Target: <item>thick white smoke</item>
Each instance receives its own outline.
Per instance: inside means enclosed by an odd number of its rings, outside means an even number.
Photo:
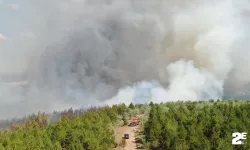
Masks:
[[[39,2],[29,1],[35,8],[33,22],[27,23],[34,31],[32,35],[36,37],[32,42],[24,41],[21,45],[29,46],[25,56],[25,60],[30,60],[24,68],[29,85],[24,91],[10,91],[4,95],[5,99],[0,107],[0,117],[6,117],[25,114],[38,110],[47,111],[66,108],[71,106],[76,107],[119,103],[123,102],[128,103],[137,101],[136,96],[138,86],[142,83],[149,82],[145,88],[151,89],[151,99],[156,102],[182,100],[204,100],[214,98],[221,98],[225,92],[237,91],[241,87],[250,81],[250,70],[248,66],[248,32],[249,18],[248,14],[249,2],[245,0],[234,1],[228,0],[207,1],[199,0],[192,0],[188,1],[180,0],[175,1],[153,0],[55,0],[45,0]],[[6,112],[13,109],[12,113]]]
[[[178,62],[168,65],[169,79],[170,84],[169,84],[167,89],[163,90],[164,89],[160,88],[153,89],[153,98],[158,101],[175,100],[199,100],[221,98],[223,90],[223,81],[217,78],[212,74],[204,69],[200,69],[200,70],[194,67],[193,62],[189,61],[188,62],[182,61],[178,61]]]

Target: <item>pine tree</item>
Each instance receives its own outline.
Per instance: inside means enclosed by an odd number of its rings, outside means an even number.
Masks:
[[[133,103],[131,102],[129,105],[130,110],[131,109],[134,109],[135,107]]]
[[[128,125],[128,122],[124,113],[122,116],[123,125]]]

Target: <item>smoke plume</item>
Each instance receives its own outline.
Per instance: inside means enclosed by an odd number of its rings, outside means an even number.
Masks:
[[[27,60],[25,64],[20,65],[26,78],[29,82],[27,86],[10,90],[9,87],[3,86],[2,103],[0,107],[0,117],[15,116],[40,110],[45,111],[57,110],[70,107],[86,107],[92,105],[96,105],[137,102],[136,94],[140,88],[150,89],[151,99],[156,102],[182,100],[202,100],[220,98],[227,92],[237,92],[250,82],[250,69],[248,63],[250,54],[248,50],[249,46],[249,2],[245,0],[232,1],[228,0],[207,1],[199,0],[173,0],[169,1],[159,0],[51,0],[44,0],[39,2],[29,1],[35,9],[34,18],[27,24],[33,31],[32,38],[35,34],[35,39],[21,41],[16,49],[25,49],[25,54],[20,55],[20,59]],[[2,63],[0,68],[6,68]]]

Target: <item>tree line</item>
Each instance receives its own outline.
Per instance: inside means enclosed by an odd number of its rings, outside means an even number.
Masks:
[[[49,114],[38,112],[38,114],[34,114],[17,119],[0,121],[0,150],[109,150],[119,145],[115,142],[114,127],[122,121],[124,125],[128,125],[128,119],[134,116],[145,112],[149,113],[150,107],[149,105],[135,104],[131,103],[128,107],[124,104],[100,107],[92,107],[88,109],[78,109],[74,110],[71,108],[61,112],[54,112],[53,114]]]
[[[97,150],[110,149],[116,145],[115,141],[114,132],[112,126],[117,121],[118,117],[123,115],[127,111],[127,107],[123,104],[124,105],[115,105],[111,107],[94,108],[94,107],[84,111],[70,109],[66,111],[61,112],[61,119],[48,125],[48,115],[39,112],[37,115],[33,115],[29,118],[24,121],[18,123],[12,124],[8,130],[0,130],[0,150]]]
[[[232,145],[232,132],[246,132],[250,134],[250,101],[216,101],[205,102],[199,101],[201,102],[181,102],[161,104],[151,104],[151,108],[148,119],[144,126],[145,138],[147,145],[149,145],[150,149],[165,150],[228,150],[235,149],[239,150],[250,149],[250,137],[246,140],[244,145]]]

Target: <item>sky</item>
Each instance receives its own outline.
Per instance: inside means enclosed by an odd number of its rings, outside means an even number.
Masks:
[[[32,7],[29,7],[29,5],[28,1],[24,0],[0,0],[0,17],[1,21],[0,28],[1,33],[7,37],[12,38],[15,36],[18,36],[20,33],[25,31],[26,29],[25,28],[28,23],[32,13]]]
[[[0,0],[0,59],[0,76],[7,74],[8,76],[17,73],[22,72],[23,68],[20,66],[27,66],[21,63],[28,63],[25,60],[25,53],[29,52],[28,48],[31,47],[23,44],[26,43],[32,44],[36,39],[35,31],[31,30],[34,26],[36,16],[36,6],[32,6],[32,2],[28,2],[31,0]],[[140,103],[144,103],[146,98],[148,100],[151,96],[150,90],[153,86],[150,82],[146,82],[141,84],[135,85],[135,96],[131,96],[134,100]],[[128,92],[125,90],[117,97],[125,97],[122,95],[129,95],[126,93],[133,93],[129,91],[131,90],[129,87]],[[78,94],[72,94],[73,98],[77,99]],[[16,101],[18,108],[22,108],[21,104]],[[22,53],[24,54],[24,59],[21,59]],[[24,42],[23,40],[29,40]],[[7,104],[3,107],[7,107]],[[10,107],[15,105],[12,104]],[[116,98],[113,100],[116,101]],[[71,100],[71,104],[73,103]],[[79,104],[80,102],[76,102]]]
[[[32,18],[34,17],[35,13],[35,9],[31,5],[28,0],[0,0],[0,21],[1,19],[0,28],[0,64],[1,62],[0,69],[0,74],[10,74],[20,72],[24,69],[20,66],[26,66],[22,64],[24,63],[28,63],[24,61],[26,60],[24,59],[20,59],[23,57],[19,57],[26,53],[27,52],[27,48],[22,44],[24,39],[25,40],[31,40],[35,38],[35,35],[31,29],[30,25],[31,25]]]
[[[245,83],[250,83],[249,44],[250,3],[246,0],[233,1],[229,0],[208,1],[196,0],[187,1],[183,0],[47,0],[0,0],[0,77],[4,74],[10,75],[24,73],[29,74],[29,90],[24,93],[17,91],[4,93],[5,98],[1,98],[0,117],[14,116],[39,110],[44,111],[58,109],[62,107],[67,108],[72,105],[79,106],[85,106],[106,103],[112,104],[123,101],[129,103],[138,95],[138,101],[144,102],[143,98],[148,99],[152,98],[156,102],[179,100],[206,100],[211,98],[216,99],[222,97],[224,93],[239,91],[242,87],[250,91],[250,86],[245,87]],[[9,115],[8,109],[18,110]],[[157,83],[146,83],[153,80]],[[18,93],[22,94],[21,102]]]

